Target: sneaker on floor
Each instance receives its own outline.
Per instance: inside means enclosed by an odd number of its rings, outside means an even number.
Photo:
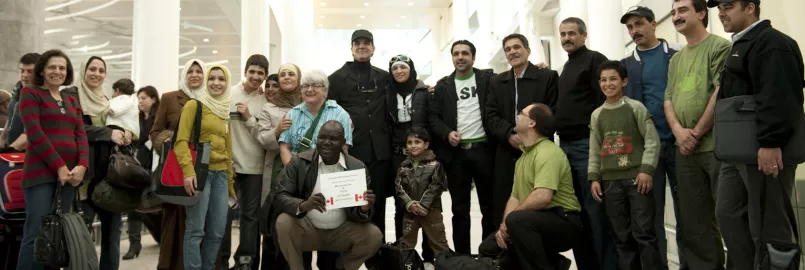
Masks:
[[[424,269],[427,270],[435,270],[435,268],[433,264],[434,263],[426,262],[424,264]]]

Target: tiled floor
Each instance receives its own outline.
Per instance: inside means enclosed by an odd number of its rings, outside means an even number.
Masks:
[[[143,249],[140,254],[140,257],[132,260],[121,261],[120,268],[122,270],[156,269],[159,251],[159,248],[151,236],[143,236]],[[477,196],[473,192],[472,199],[472,206],[471,211],[472,225],[471,230],[472,252],[477,254],[477,248],[481,241],[481,230],[480,226],[481,220],[481,215],[477,201]],[[452,247],[452,225],[451,202],[449,194],[445,192],[442,197],[443,208],[446,209],[443,214],[445,223],[447,230],[447,235]],[[393,201],[390,197],[387,202],[387,224],[393,224]],[[233,229],[232,250],[234,251],[237,247],[239,234],[237,229]],[[386,228],[387,239],[395,239],[395,234],[393,225],[391,225]],[[127,251],[129,246],[128,240],[123,240],[120,245],[121,255]],[[572,259],[573,257],[571,252],[566,252],[565,256]],[[569,269],[576,270],[575,264]],[[231,260],[230,265],[234,264],[234,260]],[[420,245],[417,245],[417,249],[420,249]],[[419,240],[421,243],[421,235]]]

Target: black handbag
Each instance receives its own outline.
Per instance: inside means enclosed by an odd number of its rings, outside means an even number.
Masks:
[[[713,132],[715,143],[714,153],[717,159],[723,162],[738,164],[757,164],[757,153],[760,147],[757,137],[757,129],[756,117],[758,105],[753,95],[743,95],[717,100],[715,107],[715,116]],[[805,117],[801,111],[790,113],[797,114],[793,132],[787,145],[782,148],[783,165],[795,165],[805,161]]]
[[[501,266],[499,262],[504,256],[505,252],[501,252],[496,258],[492,258],[476,256],[460,255],[451,250],[437,253],[436,255],[434,267],[437,270],[451,270],[455,269],[470,270],[487,270],[508,269]]]
[[[115,187],[131,189],[137,189],[141,190],[151,186],[151,179],[149,171],[141,165],[135,157],[134,148],[132,147],[125,147],[115,146],[110,156],[107,177],[109,184]]]
[[[97,206],[105,210],[116,213],[123,213],[133,211],[137,209],[140,206],[142,198],[142,191],[140,190],[115,187],[109,184],[107,179],[104,179],[94,186],[91,196],[92,202]]]
[[[69,257],[62,220],[60,216],[62,214],[61,203],[61,184],[57,184],[52,206],[52,212],[42,217],[40,228],[40,232],[34,243],[34,259],[37,263],[48,267],[57,268],[69,267]]]
[[[379,259],[378,265],[379,269],[390,270],[422,270],[425,268],[421,258],[418,253],[414,248],[410,248],[401,243],[387,243],[382,245],[378,252],[377,256]]]

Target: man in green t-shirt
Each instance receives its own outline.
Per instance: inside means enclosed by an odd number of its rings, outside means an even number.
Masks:
[[[665,95],[665,115],[675,137],[678,150],[676,158],[680,215],[682,246],[680,250],[684,255],[691,269],[718,269],[723,268],[725,258],[720,233],[717,228],[715,213],[718,173],[721,163],[716,160],[714,154],[714,142],[711,130],[713,125],[715,100],[719,84],[719,75],[730,47],[730,41],[707,32],[708,13],[705,0],[675,0],[671,13],[673,22],[677,31],[685,36],[688,44],[671,58],[668,74],[668,84]]]
[[[572,249],[583,229],[579,212],[581,208],[574,192],[570,165],[563,151],[549,139],[554,133],[554,119],[552,111],[546,104],[531,104],[518,113],[514,130],[520,137],[522,141],[520,148],[523,153],[517,161],[515,167],[512,191],[505,208],[503,222],[496,233],[486,238],[479,247],[479,254],[486,257],[495,257],[503,250],[508,250],[507,255],[502,261],[520,265],[505,265],[505,268],[530,270],[543,269],[568,269],[572,262],[558,253]]]

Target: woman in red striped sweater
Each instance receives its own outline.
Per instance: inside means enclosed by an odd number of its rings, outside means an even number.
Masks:
[[[50,213],[57,185],[61,185],[62,210],[72,209],[76,186],[80,184],[89,165],[89,151],[86,133],[81,118],[83,114],[76,98],[62,94],[59,90],[60,86],[72,84],[73,78],[72,64],[67,56],[59,50],[51,50],[44,53],[35,64],[34,71],[33,88],[23,88],[21,92],[20,109],[25,130],[29,143],[26,150],[22,185],[26,199],[26,216],[21,249],[19,254],[17,270],[41,269],[45,267],[34,262],[33,253],[34,241],[38,235],[42,216]]]

